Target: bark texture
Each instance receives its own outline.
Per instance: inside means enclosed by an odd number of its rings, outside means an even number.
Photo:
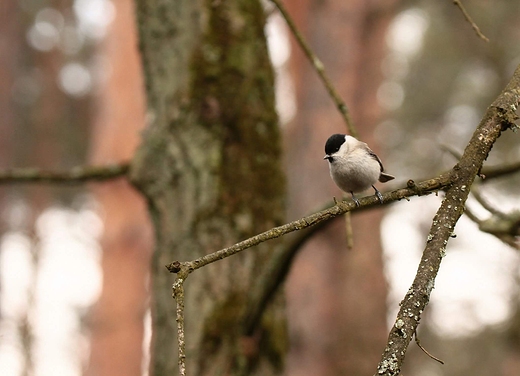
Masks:
[[[152,351],[152,373],[156,376],[174,374],[177,366],[175,304],[171,296],[173,278],[163,266],[175,260],[191,260],[281,223],[283,219],[284,180],[280,165],[281,153],[280,136],[274,109],[273,76],[267,52],[264,33],[265,16],[259,1],[241,0],[232,2],[183,0],[179,1],[137,0],[137,12],[148,99],[150,125],[144,135],[144,142],[134,157],[132,165],[132,180],[147,198],[156,233],[156,250],[152,268],[154,337]],[[280,299],[275,302],[252,337],[242,338],[242,324],[248,291],[269,253],[269,244],[216,263],[192,274],[186,283],[185,317],[187,348],[187,366],[189,374],[275,374],[281,372],[286,346],[285,324]]]

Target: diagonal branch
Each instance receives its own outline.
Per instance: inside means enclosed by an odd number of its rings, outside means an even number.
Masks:
[[[354,126],[347,106],[335,88],[330,79],[325,72],[323,64],[304,39],[302,35],[283,4],[280,0],[271,0],[279,10],[280,12],[301,48],[322,81],[327,91],[334,102],[342,117],[348,129],[350,135],[354,137],[358,138],[358,134]]]
[[[67,171],[60,171],[62,172],[44,170],[36,168],[23,168],[0,171],[0,184],[27,183],[69,184],[78,184],[90,181],[104,181],[124,176],[128,173],[129,167],[129,163],[122,163],[103,166],[79,166]]]
[[[448,240],[452,237],[454,228],[463,211],[472,184],[497,139],[503,131],[514,126],[514,121],[518,118],[515,112],[520,103],[520,66],[518,66],[511,80],[504,90],[488,109],[473,135],[460,160],[449,173],[451,184],[446,190],[446,194],[436,215],[433,220],[416,276],[412,285],[400,305],[400,309],[395,322],[389,334],[388,341],[377,370],[377,375],[395,376],[399,374],[404,360],[407,348],[417,328],[423,311],[428,303],[442,259],[445,255]]]
[[[480,30],[480,29],[473,20],[463,5],[460,1],[461,0],[453,0],[453,3],[460,9],[463,14],[465,18],[471,25],[478,37],[487,42],[489,42],[489,40]]]

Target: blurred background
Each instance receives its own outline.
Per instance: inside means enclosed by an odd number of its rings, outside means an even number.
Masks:
[[[3,375],[147,375],[150,335],[148,268],[153,245],[152,231],[142,199],[124,179],[78,186],[0,185],[0,369]],[[398,178],[379,189],[386,190],[403,186],[408,179],[430,178],[454,166],[486,108],[507,83],[520,60],[520,3],[470,0],[463,3],[490,42],[479,39],[453,2],[391,0],[387,2],[286,0],[286,6],[328,72],[350,110],[360,136],[380,155],[387,171]],[[147,119],[132,0],[22,0],[0,2],[0,169],[35,167],[51,170],[66,170],[79,165],[130,161]],[[288,375],[358,375],[374,373],[399,304],[413,279],[430,225],[442,197],[442,193],[392,204],[384,208],[353,215],[354,248],[347,251],[343,218],[336,220],[302,247],[285,285],[290,343],[286,371]],[[402,374],[426,376],[457,375],[520,375],[519,259],[517,250],[493,235],[480,231],[478,223],[496,212],[511,213],[520,210],[519,173],[479,184],[480,202],[471,195],[467,206],[474,219],[463,216],[457,226],[419,330],[421,344],[447,364],[439,365],[412,343]],[[323,157],[323,144],[331,133],[347,133],[339,114],[275,8],[266,1],[269,17],[265,30],[276,75],[277,106],[283,131],[288,188],[287,222],[309,213],[341,194],[331,181]],[[507,131],[499,140],[486,162],[492,167],[520,161],[519,135]]]

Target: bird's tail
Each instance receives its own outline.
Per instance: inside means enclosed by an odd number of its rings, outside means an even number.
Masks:
[[[383,172],[381,172],[379,179],[379,181],[383,183],[391,180],[395,179],[395,177],[389,174],[387,174]]]

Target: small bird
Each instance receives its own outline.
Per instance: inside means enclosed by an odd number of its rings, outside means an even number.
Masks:
[[[395,177],[385,173],[382,163],[376,154],[364,143],[351,136],[342,134],[334,134],[328,138],[325,147],[325,158],[329,163],[330,175],[337,186],[342,190],[351,194],[356,206],[361,206],[354,193],[361,192],[366,190],[371,187],[375,190],[375,194],[381,203],[383,203],[383,198],[381,194],[374,185],[378,180],[383,183],[394,179]]]

